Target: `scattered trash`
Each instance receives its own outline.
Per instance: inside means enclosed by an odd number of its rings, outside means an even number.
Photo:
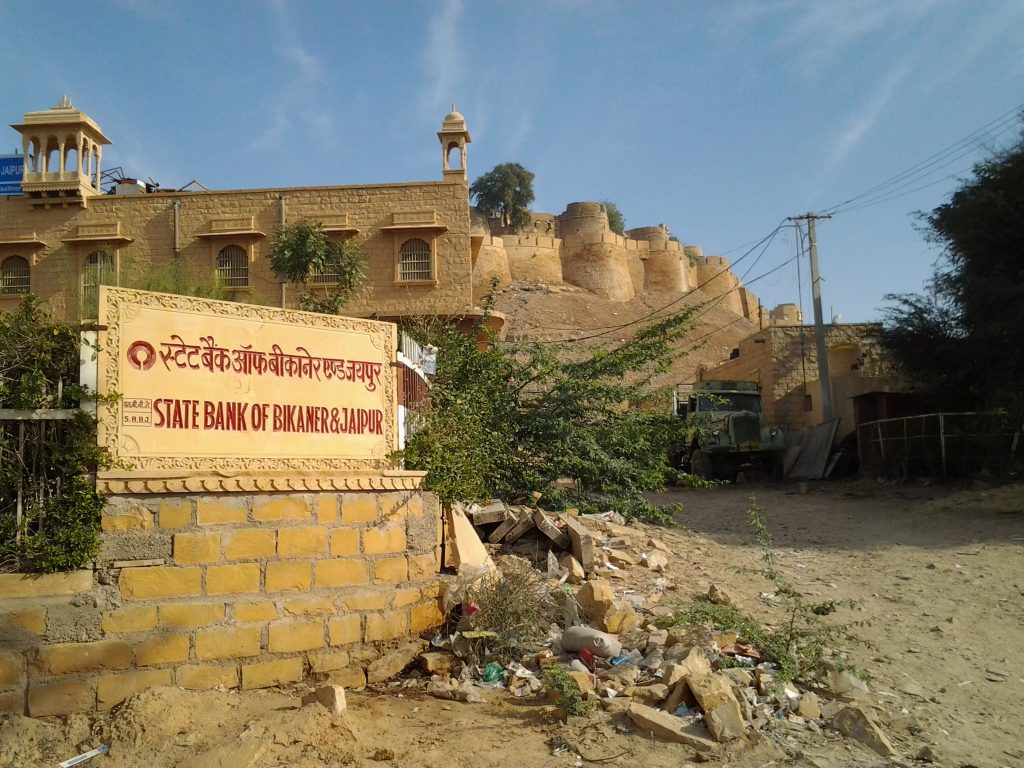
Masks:
[[[61,762],[57,764],[57,768],[71,768],[74,766],[80,765],[97,756],[105,753],[109,751],[108,745],[100,745],[99,747]]]

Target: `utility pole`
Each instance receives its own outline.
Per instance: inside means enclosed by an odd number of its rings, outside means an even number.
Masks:
[[[829,219],[832,215],[817,215],[809,212],[801,216],[789,217],[790,221],[806,220],[808,225],[809,256],[810,262],[817,359],[822,405],[822,420],[827,421],[834,418],[829,367],[821,300],[820,279],[815,231],[815,221],[820,218]]]

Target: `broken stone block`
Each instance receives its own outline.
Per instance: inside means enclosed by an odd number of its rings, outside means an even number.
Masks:
[[[488,543],[498,543],[519,523],[519,513],[513,510],[508,510],[504,520],[490,533],[487,539]]]
[[[805,718],[813,720],[820,718],[822,713],[820,703],[816,694],[808,691],[804,693],[800,700],[797,710],[797,714]]]
[[[613,715],[625,713],[632,702],[630,698],[621,696],[612,698],[602,698],[600,702],[603,710]]]
[[[701,728],[687,725],[680,718],[668,713],[633,701],[626,711],[631,721],[644,733],[649,733],[660,739],[671,742],[685,744],[701,752],[711,752],[717,748],[715,741],[701,733]]]
[[[884,757],[894,756],[896,751],[887,736],[869,716],[861,708],[854,706],[846,706],[831,720],[831,725],[842,734],[863,744]]]
[[[533,516],[534,523],[540,532],[552,542],[561,549],[568,549],[571,545],[569,537],[551,521],[546,513],[539,509],[534,511]]]
[[[670,548],[662,541],[653,537],[649,537],[646,543],[646,546],[666,553],[671,553]]]
[[[420,668],[427,674],[450,674],[458,662],[458,660],[453,654],[442,651],[428,651],[430,652],[421,653],[419,657]]]
[[[620,691],[625,689],[635,684],[639,678],[640,674],[640,669],[634,664],[623,664],[621,665],[599,670],[596,673],[598,680],[606,687],[611,687]]]
[[[670,690],[667,685],[660,683],[650,685],[638,686],[633,687],[631,693],[633,699],[642,703],[653,706],[664,700],[669,696]]]
[[[745,688],[752,686],[754,679],[753,675],[748,671],[744,669],[735,667],[721,670],[721,673],[728,677],[734,686]]]
[[[594,691],[594,678],[592,674],[588,672],[584,672],[573,670],[567,670],[566,673],[573,681],[579,693],[584,694]]]
[[[690,648],[687,656],[677,663],[672,664],[666,667],[663,673],[661,682],[672,688],[689,676],[711,675],[712,671],[711,665],[704,653],[698,648]]]
[[[629,567],[637,565],[636,559],[627,553],[620,550],[613,549],[607,552],[608,561],[617,566],[622,567]]]
[[[573,555],[587,573],[593,571],[594,565],[594,550],[592,536],[583,524],[575,517],[565,514],[560,514],[559,518],[565,525],[571,544]]]
[[[736,603],[730,594],[716,584],[711,584],[708,593],[708,600],[713,603],[735,607]]]
[[[656,572],[663,573],[668,565],[668,558],[666,553],[657,550],[653,550],[644,554],[642,560],[643,565]]]
[[[600,622],[606,632],[616,634],[625,633],[636,629],[642,624],[642,618],[634,609],[631,603],[625,600],[617,600],[609,610],[605,612]]]
[[[339,714],[347,709],[346,697],[344,687],[337,685],[326,685],[318,688],[314,691],[307,694],[301,699],[304,706],[308,704],[317,703],[328,709],[331,713],[335,715]]]
[[[568,580],[570,584],[581,584],[585,577],[585,572],[582,565],[573,555],[566,553],[559,558],[559,565],[568,572]]]
[[[366,671],[360,667],[354,666],[344,668],[331,671],[327,676],[327,682],[333,684],[342,686],[349,690],[360,690],[366,687]]]
[[[615,603],[615,596],[610,583],[603,579],[592,579],[584,584],[576,594],[576,600],[584,611],[590,616],[600,616]]]
[[[493,561],[485,548],[472,524],[460,507],[451,507],[447,512],[447,528],[449,540],[452,544],[451,551],[456,568],[461,569],[465,567],[474,568],[484,567],[491,571],[496,570]]]
[[[382,656],[375,660],[367,666],[367,681],[371,683],[382,682],[398,675],[405,669],[415,663],[418,655],[423,651],[425,643],[416,642],[405,645]]]
[[[707,726],[715,741],[724,742],[745,738],[746,726],[739,703],[736,698],[730,681],[726,676],[712,674],[687,677],[686,682],[704,713]]]

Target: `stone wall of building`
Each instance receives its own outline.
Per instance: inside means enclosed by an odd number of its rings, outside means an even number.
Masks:
[[[561,256],[562,248],[562,241],[556,237],[524,234],[510,234],[501,237],[507,256],[508,266],[512,280],[529,280],[559,284],[563,282],[563,276]]]
[[[219,251],[234,244],[245,250],[248,258],[247,284],[229,288],[230,299],[281,307],[282,283],[271,271],[268,258],[271,236],[284,214],[288,223],[306,219],[322,222],[332,237],[345,238],[360,246],[368,257],[366,282],[345,311],[354,315],[382,314],[457,313],[472,305],[472,273],[469,232],[468,189],[463,182],[424,182],[387,185],[111,195],[91,197],[86,208],[31,207],[21,196],[0,197],[0,258],[20,254],[31,263],[31,290],[51,302],[62,316],[76,319],[87,255],[106,248],[114,255],[117,284],[142,288],[154,265],[167,264],[176,257],[198,274],[214,274]],[[434,256],[433,280],[401,282],[397,267],[399,248],[413,237],[432,244]],[[293,309],[298,286],[286,286],[283,305]],[[16,306],[19,296],[0,296],[0,310]],[[177,215],[177,253],[175,249],[175,211]]]
[[[508,257],[502,238],[486,235],[479,238],[480,242],[475,252],[472,278],[473,284],[473,295],[476,303],[491,290],[492,281],[496,280],[499,289],[508,285],[512,280]]]
[[[162,684],[198,689],[218,687],[252,689],[297,681],[306,676],[329,673],[351,686],[362,686],[387,644],[440,624],[439,515],[435,496],[419,491],[355,491],[339,492],[165,495],[113,497],[103,513],[103,542],[96,569],[49,575],[0,574],[0,710],[42,716],[107,709],[136,692]]]

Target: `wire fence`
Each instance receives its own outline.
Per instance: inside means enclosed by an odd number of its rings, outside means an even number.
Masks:
[[[1005,412],[961,412],[957,413],[937,413],[867,422],[858,426],[858,449],[862,476],[895,479],[919,476],[968,478],[984,470],[998,474],[1008,470],[1017,453],[1020,436],[1019,425],[1013,424]]]

